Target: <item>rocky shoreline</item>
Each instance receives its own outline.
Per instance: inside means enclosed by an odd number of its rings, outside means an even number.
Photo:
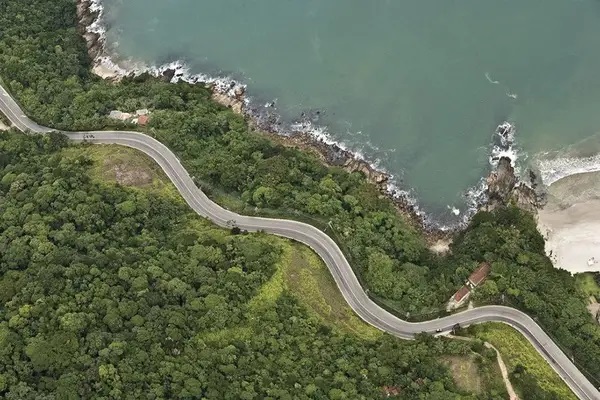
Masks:
[[[78,32],[85,39],[89,56],[94,62],[101,56],[104,51],[104,38],[100,33],[90,30],[90,27],[96,23],[100,17],[101,11],[94,8],[94,3],[90,0],[77,0],[76,5],[77,9],[78,27],[77,25]]]
[[[362,172],[368,181],[377,187],[381,194],[391,199],[398,211],[408,216],[415,226],[424,232],[429,242],[449,238],[458,226],[453,229],[443,229],[428,223],[423,213],[419,211],[414,201],[402,192],[390,191],[391,175],[377,169],[351,152],[334,143],[329,143],[309,133],[311,122],[311,118],[303,113],[303,119],[292,127],[299,127],[282,133],[282,125],[277,114],[270,111],[268,105],[263,109],[252,108],[247,100],[245,87],[233,81],[225,82],[215,81],[207,83],[194,77],[190,83],[195,84],[204,83],[212,92],[213,100],[244,116],[255,132],[266,135],[278,143],[287,146],[294,147],[316,154],[326,165],[342,167],[349,172]],[[517,178],[510,157],[501,157],[498,161],[497,166],[487,178],[487,188],[484,194],[485,198],[478,202],[478,208],[490,210],[500,205],[512,203],[534,212],[540,204],[541,196],[536,190],[536,177],[529,175],[530,181],[526,184]],[[100,74],[97,70],[110,70],[102,65],[106,60],[104,36],[95,29],[89,29],[98,23],[103,12],[93,0],[77,0],[78,31],[86,41],[88,53],[94,64],[94,72],[106,79],[117,81],[124,76],[135,72],[106,73]],[[513,126],[505,123],[498,127],[497,133],[500,140],[500,146],[508,148],[512,145]],[[165,68],[158,71],[157,76],[170,82],[176,82],[184,74],[176,68]],[[274,102],[269,107],[275,107]]]
[[[539,176],[532,170],[527,170],[523,177],[518,176],[513,165],[513,161],[508,156],[501,156],[497,160],[493,159],[491,161],[496,163],[495,167],[490,173],[486,180],[486,202],[481,205],[481,209],[490,211],[500,206],[511,204],[530,212],[536,213],[538,209],[544,206],[546,202],[546,192]],[[514,142],[515,130],[514,126],[508,122],[504,122],[497,127],[496,134],[498,141],[496,147],[500,152],[505,154],[511,152]]]

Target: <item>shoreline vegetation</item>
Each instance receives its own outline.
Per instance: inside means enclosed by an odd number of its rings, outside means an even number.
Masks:
[[[310,113],[302,113],[304,119],[293,125],[297,127],[290,132],[281,132],[279,118],[277,114],[268,110],[259,112],[252,108],[246,98],[246,87],[228,78],[222,80],[205,77],[206,83],[201,79],[193,78],[192,84],[203,84],[211,91],[213,100],[229,108],[246,119],[247,123],[256,134],[265,135],[271,140],[286,147],[297,148],[314,154],[327,166],[341,167],[350,173],[357,172],[364,174],[366,180],[375,186],[381,194],[391,200],[398,211],[408,217],[417,229],[421,230],[431,245],[447,242],[452,235],[467,225],[470,217],[480,209],[490,210],[501,204],[512,202],[528,210],[534,211],[543,204],[543,192],[532,190],[539,185],[539,178],[529,170],[525,180],[520,180],[513,167],[513,160],[507,155],[510,151],[514,137],[513,127],[507,122],[500,125],[496,131],[498,142],[494,144],[492,153],[501,153],[499,157],[491,160],[492,168],[489,175],[481,181],[481,186],[471,200],[470,209],[465,211],[461,223],[451,227],[441,226],[429,220],[426,214],[420,210],[416,199],[412,198],[408,191],[391,186],[393,177],[387,172],[379,169],[358,155],[323,137],[316,136],[310,132],[312,126]],[[116,83],[124,77],[134,77],[140,71],[124,69],[113,62],[107,53],[101,18],[103,11],[100,0],[77,0],[78,29],[86,42],[89,55],[92,61],[92,72],[103,79]],[[177,82],[182,76],[181,65],[177,62],[152,70],[152,74],[169,82]]]
[[[0,40],[0,75],[28,114],[45,125],[66,130],[102,129],[107,127],[134,129],[135,125],[106,118],[112,109],[128,112],[146,108],[151,110],[149,124],[143,129],[172,149],[205,191],[228,200],[227,205],[242,213],[272,212],[294,218],[306,215],[323,223],[329,234],[336,237],[363,285],[394,312],[405,318],[416,319],[434,317],[480,262],[487,261],[493,266],[489,278],[473,295],[474,304],[496,303],[514,306],[535,317],[592,380],[600,376],[600,330],[586,309],[586,300],[569,274],[555,269],[544,253],[544,243],[532,214],[509,205],[520,201],[514,190],[517,182],[509,159],[500,159],[491,187],[493,205],[474,216],[467,228],[455,234],[454,241],[445,257],[431,253],[420,230],[367,181],[362,173],[351,173],[339,167],[327,167],[312,154],[280,145],[248,129],[248,121],[214,101],[212,93],[202,85],[192,85],[182,82],[172,84],[147,74],[122,78],[119,83],[110,83],[90,73],[92,63],[83,40],[76,30],[75,4],[70,0],[35,0],[27,5],[11,0],[2,4],[0,18],[5,34]],[[19,20],[28,14],[28,24]]]

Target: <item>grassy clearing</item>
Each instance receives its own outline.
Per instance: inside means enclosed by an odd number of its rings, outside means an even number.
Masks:
[[[66,156],[75,156],[84,155],[89,157],[93,162],[89,172],[92,179],[102,183],[115,183],[134,188],[152,191],[177,201],[184,202],[177,190],[157,164],[142,152],[124,146],[114,145],[83,145],[66,149],[62,152]]]
[[[460,355],[450,355],[441,357],[440,361],[449,368],[449,372],[458,388],[465,392],[477,395],[482,394],[487,394],[489,399],[503,399],[508,398],[508,393],[504,382],[495,351],[482,346],[478,351],[474,349],[470,354]]]
[[[583,293],[585,293],[587,297],[593,296],[596,300],[600,300],[600,287],[596,281],[593,273],[581,273],[575,275],[576,283]]]
[[[249,310],[251,314],[258,314],[263,311],[268,309],[274,307],[276,301],[285,289],[284,272],[289,267],[291,256],[291,246],[287,244],[285,240],[281,239],[275,239],[281,242],[282,248],[282,252],[280,260],[276,266],[276,270],[270,280],[263,285],[262,286],[259,292],[249,303]]]
[[[373,340],[380,336],[382,332],[363,322],[350,308],[342,296],[329,271],[320,258],[309,248],[300,244],[278,238],[282,249],[282,255],[276,271],[268,282],[264,284],[259,292],[249,303],[249,312],[258,313],[271,307],[283,292],[287,291],[297,298],[308,309],[311,314],[329,327],[357,335],[364,339]]]
[[[469,329],[479,339],[489,342],[499,350],[510,374],[512,373],[517,365],[522,365],[530,375],[534,377],[539,387],[546,392],[551,393],[562,399],[576,400],[577,399],[568,387],[536,350],[519,332],[506,324],[498,323],[488,323],[475,326]],[[516,391],[520,391],[519,380],[511,378]],[[529,398],[523,393],[518,394],[524,399]]]
[[[287,288],[316,316],[325,324],[335,329],[339,329],[359,336],[364,339],[373,340],[380,336],[382,332],[365,323],[353,312],[344,299],[328,269],[320,258],[309,248],[298,243],[288,244],[290,248],[290,258],[284,273],[284,277]]]
[[[474,355],[469,356],[447,356],[442,358],[442,362],[449,367],[452,376],[458,388],[467,392],[479,394],[482,393],[484,385],[479,366]]]

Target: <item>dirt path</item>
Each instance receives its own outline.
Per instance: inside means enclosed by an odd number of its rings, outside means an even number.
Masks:
[[[509,395],[509,400],[520,400],[513,388],[512,384],[509,379],[508,371],[499,351],[492,345],[488,342],[484,342],[485,347],[493,349],[496,352],[498,364],[500,368],[502,377],[506,388]],[[473,338],[465,337],[460,336],[448,335],[448,337],[455,339],[467,341],[473,341]]]
[[[513,388],[508,376],[508,372],[505,364],[502,358],[500,353],[494,346],[487,342],[484,342],[484,345],[488,348],[495,350],[497,355],[498,364],[500,368],[503,380],[505,384],[510,400],[520,400]]]

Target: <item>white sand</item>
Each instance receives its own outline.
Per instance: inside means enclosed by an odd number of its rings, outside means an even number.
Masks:
[[[600,271],[600,173],[595,172],[575,175],[564,178],[551,185],[549,189],[549,201],[546,207],[538,213],[538,228],[546,240],[546,251],[553,261],[555,266],[575,273],[590,271]],[[594,257],[597,262],[589,266],[588,262]]]
[[[121,77],[122,73],[119,69],[115,67],[111,67],[111,66],[105,63],[100,62],[92,68],[92,72],[97,75],[104,79],[115,79]]]

